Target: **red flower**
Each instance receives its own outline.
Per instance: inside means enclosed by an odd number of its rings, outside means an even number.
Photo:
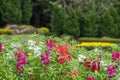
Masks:
[[[31,79],[34,75],[35,74],[29,74],[29,76]]]
[[[58,45],[55,45],[55,52],[59,52],[60,54],[64,55],[68,53],[67,51],[68,47],[68,44],[63,44],[65,45],[60,44],[56,44]]]
[[[87,80],[95,80],[93,76],[92,77],[88,77]]]
[[[115,60],[120,59],[120,52],[116,53],[117,52],[112,52],[112,60]]]
[[[2,44],[0,42],[0,52],[2,52]]]
[[[62,64],[67,60],[67,56],[63,56],[59,58],[58,63]]]

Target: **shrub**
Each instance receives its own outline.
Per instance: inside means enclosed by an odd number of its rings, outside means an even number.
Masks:
[[[120,43],[120,39],[112,38],[89,38],[85,37],[87,38],[83,37],[85,38],[79,38],[78,41],[81,42],[109,42],[116,43]]]
[[[14,25],[6,28],[11,29],[14,31],[14,34],[32,34],[33,33],[44,34],[44,32],[38,29],[33,27],[34,26],[26,25]]]
[[[9,29],[0,28],[0,34],[13,34],[13,31]]]
[[[43,31],[45,32],[43,33],[48,33],[49,31],[50,30],[46,27],[40,27],[39,29]]]

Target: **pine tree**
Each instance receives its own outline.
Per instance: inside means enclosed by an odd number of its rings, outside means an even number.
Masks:
[[[101,17],[101,25],[100,29],[101,33],[101,36],[113,37],[117,37],[118,35],[118,31],[117,33],[118,28],[116,24],[114,22],[112,15],[111,15],[109,10],[107,8],[105,13],[104,11],[104,13]]]
[[[92,6],[92,10],[91,8],[85,16],[85,24],[86,24],[83,28],[82,34],[83,33],[84,33],[83,36],[88,37],[98,37],[99,33],[99,31],[98,33],[99,27],[100,17],[97,10],[96,11],[96,6],[94,6],[96,5]]]
[[[69,7],[68,7],[67,11],[68,9],[67,14],[67,15],[65,23],[64,29],[63,29],[65,34],[71,35],[77,38],[78,37],[80,36],[80,32],[79,25],[78,18],[76,14],[76,13],[71,6]]]
[[[54,7],[51,21],[52,27],[52,31],[59,35],[61,35],[63,32],[63,28],[65,25],[66,15],[65,15],[63,7],[60,5],[54,5]]]
[[[21,20],[22,14],[20,9],[21,5],[21,0],[1,0],[1,4],[0,7],[1,5],[0,10],[1,20],[5,23],[12,23],[16,24],[21,23]]]
[[[83,37],[84,33],[83,34],[83,29],[86,25],[85,21],[86,23],[85,18],[85,17],[83,12],[81,8],[82,7],[78,7],[76,11],[76,14],[78,18],[79,27],[80,31],[79,29],[80,33],[80,36]]]
[[[31,16],[32,16],[32,4],[31,0],[21,0],[22,2],[21,6],[22,16],[22,23],[27,24],[29,24]]]

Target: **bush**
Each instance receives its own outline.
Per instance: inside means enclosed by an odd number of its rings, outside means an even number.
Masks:
[[[13,34],[13,31],[9,29],[0,28],[0,34]]]
[[[14,26],[10,25],[12,26],[8,26],[5,28],[12,29],[14,32],[14,34],[32,34],[33,33],[44,34],[44,32],[38,29],[33,27],[34,26],[26,25],[12,25]]]
[[[109,42],[116,43],[120,43],[120,39],[112,38],[89,38],[85,37],[87,38],[79,38],[78,41],[81,42]]]

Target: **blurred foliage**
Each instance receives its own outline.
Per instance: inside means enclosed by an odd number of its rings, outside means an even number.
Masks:
[[[13,31],[10,29],[8,29],[0,28],[0,34],[13,34]]]

